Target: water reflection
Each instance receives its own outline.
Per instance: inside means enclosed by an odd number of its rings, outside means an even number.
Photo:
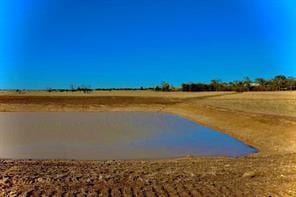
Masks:
[[[4,112],[0,114],[0,158],[11,158],[20,159],[24,158],[41,159],[132,159],[149,159],[175,157],[189,155],[206,155],[210,156],[215,155],[236,156],[245,155],[256,151],[256,150],[241,142],[227,135],[202,126],[178,116],[164,113],[142,112],[36,112],[29,113],[25,112],[6,113]]]

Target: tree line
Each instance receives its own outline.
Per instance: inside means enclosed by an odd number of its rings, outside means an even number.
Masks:
[[[134,88],[127,88],[129,87],[123,88],[92,88],[89,86],[84,85],[78,86],[71,85],[70,88],[46,88],[46,91],[49,92],[82,92],[86,94],[88,94],[94,91],[109,91],[126,90],[133,90],[131,91],[140,90],[152,90],[156,89],[152,87],[144,88],[146,87]],[[19,93],[24,92],[27,90],[23,90],[17,89],[16,92]]]
[[[296,77],[287,77],[283,75],[278,75],[271,79],[258,78],[252,81],[248,76],[242,80],[238,80],[230,82],[224,82],[220,80],[213,80],[209,83],[183,83],[179,89],[172,86],[168,83],[164,82],[161,85],[154,88],[155,91],[175,91],[177,90],[186,92],[209,91],[235,91],[239,92],[250,91],[277,91],[292,90],[296,90]]]
[[[92,88],[89,86],[84,85],[78,86],[71,85],[69,89],[59,89],[47,88],[46,90],[49,92],[82,92],[88,94],[94,91],[101,91],[124,90],[147,90],[162,91],[166,92],[173,91],[196,92],[201,91],[235,91],[239,92],[250,91],[275,91],[296,90],[296,77],[287,77],[283,75],[278,75],[270,79],[258,78],[252,81],[249,77],[245,77],[243,80],[239,80],[228,82],[224,82],[220,80],[212,80],[208,83],[202,83],[198,82],[194,83],[193,82],[187,83],[182,83],[181,87],[177,87],[177,88],[166,82],[163,82],[159,85],[154,87],[124,88]],[[17,89],[16,92],[20,94],[24,94],[26,90]]]

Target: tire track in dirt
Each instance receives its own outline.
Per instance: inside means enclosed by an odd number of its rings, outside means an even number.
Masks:
[[[169,160],[149,161],[41,161],[26,161],[0,160],[0,196],[92,196],[123,197],[127,196],[136,197],[158,197],[179,196],[183,197],[208,196],[290,196],[296,192],[293,185],[296,181],[296,154],[288,155],[275,155],[263,157],[225,158],[193,158]]]

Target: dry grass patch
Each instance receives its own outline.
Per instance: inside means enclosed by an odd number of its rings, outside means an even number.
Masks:
[[[263,113],[265,114],[278,115],[296,117],[296,91],[292,92],[249,92],[237,94],[228,95],[224,95],[217,97],[212,97],[202,101],[204,103],[211,106],[222,108],[226,108],[232,110],[237,110],[247,112]]]
[[[173,98],[184,98],[201,97],[214,95],[218,95],[229,94],[229,92],[159,92],[147,90],[126,91],[120,90],[115,90],[111,91],[94,91],[88,94],[86,94],[82,92],[58,92],[36,91],[27,91],[22,94],[19,94],[14,91],[0,91],[0,96],[61,96],[78,97],[76,96],[85,97],[95,97],[110,96],[131,97],[152,97]]]

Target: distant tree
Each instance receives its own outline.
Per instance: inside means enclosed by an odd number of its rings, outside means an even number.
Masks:
[[[93,90],[89,87],[91,86],[80,85],[82,86],[78,86],[77,90],[80,91],[81,91],[86,94],[88,94],[92,92]]]
[[[213,91],[219,91],[221,87],[221,83],[220,85],[221,81],[219,80],[211,80],[210,86],[211,86]]]
[[[265,79],[261,78],[257,78],[256,80],[255,78],[255,83],[259,84],[258,85],[258,86],[255,90],[263,91],[267,89],[267,81]]]
[[[245,86],[244,81],[234,81],[233,85],[234,91],[238,92],[242,92],[246,91],[246,87]]]
[[[276,90],[280,90],[284,89],[287,82],[287,78],[283,75],[277,75],[277,77],[276,75],[272,81],[273,83],[273,89]]]
[[[22,90],[18,89],[16,91],[17,94],[22,94],[24,92]]]
[[[73,92],[76,91],[75,87],[72,83],[70,86],[70,90]]]
[[[287,83],[286,83],[288,90],[296,90],[296,78],[290,77],[287,78]]]
[[[190,85],[188,84],[183,83],[182,86],[181,90],[184,91],[190,91]]]
[[[153,89],[156,91],[161,91],[161,88],[158,86],[157,86]]]
[[[224,91],[231,91],[231,87],[229,83],[225,82],[221,83],[221,90]]]
[[[252,82],[250,78],[249,77],[245,77],[243,81],[244,87],[245,87],[245,91],[250,91],[251,89],[251,84]]]
[[[169,90],[170,92],[171,88],[170,84],[166,82],[162,82],[161,86],[161,90],[164,91],[168,92]]]
[[[258,78],[254,81],[257,83],[261,86],[265,86],[266,82],[266,80],[262,78]]]

